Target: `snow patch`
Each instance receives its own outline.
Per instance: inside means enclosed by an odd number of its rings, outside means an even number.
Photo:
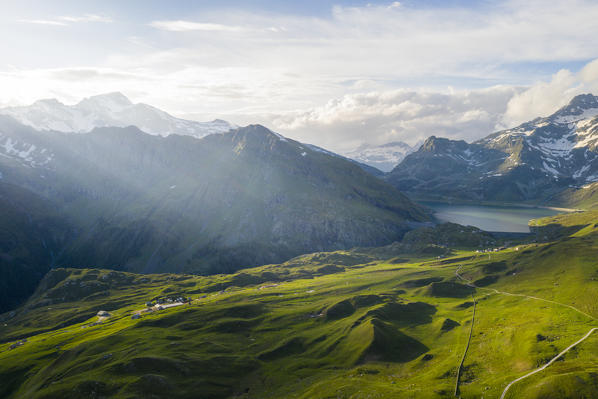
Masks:
[[[550,166],[544,161],[542,162],[543,166],[543,169],[548,172],[549,172],[555,176],[559,176],[560,174],[557,170]]]
[[[570,115],[560,116],[554,119],[555,123],[564,124],[576,123],[582,120],[588,119],[598,115],[598,108],[590,108],[585,110],[581,113],[577,115]]]
[[[579,178],[586,172],[590,169],[591,165],[585,165],[579,170],[573,174],[573,178],[577,179]]]
[[[271,132],[278,137],[280,141],[285,142],[289,141],[283,136],[275,132]]]
[[[17,159],[28,166],[32,167],[43,166],[49,163],[53,159],[54,154],[50,153],[45,149],[37,150],[36,146],[32,144],[20,142],[9,137],[6,137],[0,134],[0,140],[5,138],[4,142],[0,144],[0,155],[1,155],[7,158]]]

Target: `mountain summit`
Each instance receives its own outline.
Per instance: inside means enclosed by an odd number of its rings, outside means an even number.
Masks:
[[[51,130],[72,133],[87,133],[95,128],[112,126],[116,127],[137,126],[145,132],[154,135],[167,136],[171,134],[186,135],[199,138],[210,134],[227,132],[237,126],[222,120],[216,120],[209,122],[198,122],[177,118],[155,107],[141,103],[135,104],[119,91],[85,98],[75,105],[66,105],[54,99],[40,100],[29,106],[11,107],[0,109],[0,113],[11,116],[23,124],[30,126],[38,130]]]
[[[564,106],[553,115],[555,117],[574,116],[578,116],[586,118],[590,116],[594,116],[598,114],[598,96],[592,95],[594,94],[582,94],[575,97],[570,101],[568,105]]]
[[[125,95],[120,92],[114,92],[105,94],[88,97],[80,101],[76,106],[81,109],[85,109],[91,112],[99,110],[104,110],[110,112],[122,111],[134,105]]]

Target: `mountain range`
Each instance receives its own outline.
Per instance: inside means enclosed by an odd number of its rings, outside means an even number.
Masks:
[[[135,127],[106,127],[79,134],[35,130],[8,116],[0,116],[0,168],[3,200],[17,210],[9,214],[18,222],[2,224],[5,233],[14,244],[3,249],[1,256],[11,261],[7,276],[18,267],[35,282],[52,266],[101,267],[139,272],[186,272],[206,274],[228,272],[244,267],[282,261],[306,252],[388,244],[401,238],[406,231],[429,219],[427,213],[390,185],[366,172],[354,162],[284,137],[258,124],[234,129],[225,134],[212,134],[202,138],[174,135],[164,137],[147,134]],[[48,212],[33,212],[28,209],[45,208]],[[8,288],[8,292],[13,299],[19,297]],[[44,225],[44,232],[34,227]]]
[[[528,201],[538,203],[551,203],[562,191],[582,189],[588,184],[598,180],[598,98],[590,93],[574,97],[570,103],[548,117],[537,118],[513,128],[497,132],[473,143],[469,143],[432,136],[426,140],[419,150],[409,155],[385,177],[389,183],[417,198],[481,201]]]
[[[167,136],[171,134],[184,135],[201,138],[211,134],[222,134],[239,127],[229,122],[218,119],[208,122],[199,122],[175,117],[153,106],[141,103],[134,103],[121,92],[113,92],[93,96],[84,99],[73,105],[66,105],[55,99],[47,99],[39,100],[28,106],[20,106],[0,108],[0,115],[10,116],[25,125],[41,131],[56,131],[66,133],[88,133],[97,127],[122,127],[135,126],[144,132],[152,135]],[[350,156],[344,157],[338,154],[313,145],[305,144],[311,148],[335,156],[351,160],[373,175],[379,176],[383,174],[376,166],[395,166],[402,157],[398,153],[407,151],[410,147],[403,143],[390,143],[384,146],[374,147],[366,151],[360,156]],[[379,163],[382,158],[388,159],[384,165]],[[373,154],[378,150],[378,155]]]
[[[39,130],[57,131],[72,133],[87,133],[98,127],[119,127],[136,126],[148,134],[164,136],[172,134],[187,135],[200,138],[210,134],[227,132],[237,126],[222,120],[214,120],[210,122],[198,122],[177,118],[155,107],[141,103],[134,104],[120,92],[114,92],[85,98],[75,105],[66,105],[55,99],[40,100],[28,106],[8,107],[0,109],[0,114],[11,116],[23,124]]]

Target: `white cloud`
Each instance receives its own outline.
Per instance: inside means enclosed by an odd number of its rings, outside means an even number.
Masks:
[[[432,135],[447,137],[454,139],[474,140],[482,137],[501,127],[502,118],[510,99],[523,89],[513,87],[498,86],[480,90],[433,92],[429,91],[397,90],[346,95],[340,98],[332,100],[323,106],[303,111],[271,117],[271,122],[274,128],[293,137],[301,137],[303,141],[313,142],[341,152],[347,152],[364,143],[373,144],[382,144],[393,141],[403,141],[413,144]]]
[[[149,25],[155,28],[168,31],[178,32],[201,31],[230,32],[241,32],[247,29],[240,26],[232,26],[215,23],[209,23],[180,20],[168,20],[166,21],[152,21]]]
[[[109,23],[113,22],[112,18],[106,16],[94,14],[87,14],[80,16],[63,16],[56,18],[62,21],[76,23],[87,22]]]
[[[67,26],[73,23],[110,23],[114,21],[110,17],[94,14],[85,14],[80,16],[60,16],[55,18],[49,19],[20,19],[19,22],[25,23],[45,25],[60,26]]]
[[[34,19],[22,19],[18,22],[33,24],[45,25],[60,26],[67,26],[67,23],[58,20],[54,20]]]
[[[504,124],[510,126],[516,125],[540,116],[547,116],[553,113],[559,108],[565,105],[576,95],[589,92],[598,95],[598,59],[588,63],[578,74],[565,69],[561,70],[552,76],[551,80],[547,82],[538,82],[534,84],[526,90],[513,97],[509,102],[503,120]]]
[[[373,144],[382,144],[392,141],[404,141],[412,144],[431,135],[474,141],[498,130],[512,127],[540,116],[548,116],[569,102],[576,95],[590,92],[598,95],[598,59],[589,63],[577,73],[564,69],[553,75],[549,81],[540,81],[528,87],[497,86],[479,90],[447,90],[443,92],[421,90],[402,90],[381,91],[347,95],[328,101],[325,105],[301,111],[272,116],[268,119],[276,129],[291,136],[299,137],[341,152],[346,152],[364,143]]]
[[[175,20],[155,21],[149,24],[159,29],[177,32],[245,32],[242,37],[218,36],[210,37],[209,41],[198,41],[186,50],[208,50],[216,54],[221,65],[232,62],[257,63],[262,67],[272,64],[319,77],[325,76],[346,77],[350,79],[387,79],[444,76],[490,79],[510,77],[505,64],[514,63],[585,59],[598,56],[594,38],[597,30],[595,22],[598,17],[598,2],[573,0],[566,2],[539,3],[534,1],[511,1],[481,9],[471,8],[413,8],[393,3],[385,6],[351,7],[335,6],[329,18],[232,12],[225,14],[205,14],[203,21]],[[264,35],[274,31],[279,33],[272,38]]]
[[[582,83],[586,83],[595,84],[598,80],[598,59],[597,59],[584,66],[584,68],[579,72],[578,76]]]

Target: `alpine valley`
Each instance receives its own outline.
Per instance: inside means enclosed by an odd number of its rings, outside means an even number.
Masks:
[[[598,399],[598,1],[428,0],[239,1],[1,0],[0,9],[0,399]]]
[[[549,117],[540,118],[473,143],[431,137],[387,173],[372,167],[414,150],[400,144],[362,148],[349,159],[319,147],[292,140],[257,124],[241,127],[222,121],[203,123],[181,120],[145,104],[134,104],[119,93],[92,97],[71,106],[48,100],[0,111],[0,308],[0,398],[257,398],[348,399],[381,398],[585,398],[598,397],[598,276],[596,264],[598,238],[598,97],[582,94]],[[436,222],[432,213],[409,198],[427,200],[566,205],[580,210],[529,221],[530,234],[491,233],[472,226]]]

